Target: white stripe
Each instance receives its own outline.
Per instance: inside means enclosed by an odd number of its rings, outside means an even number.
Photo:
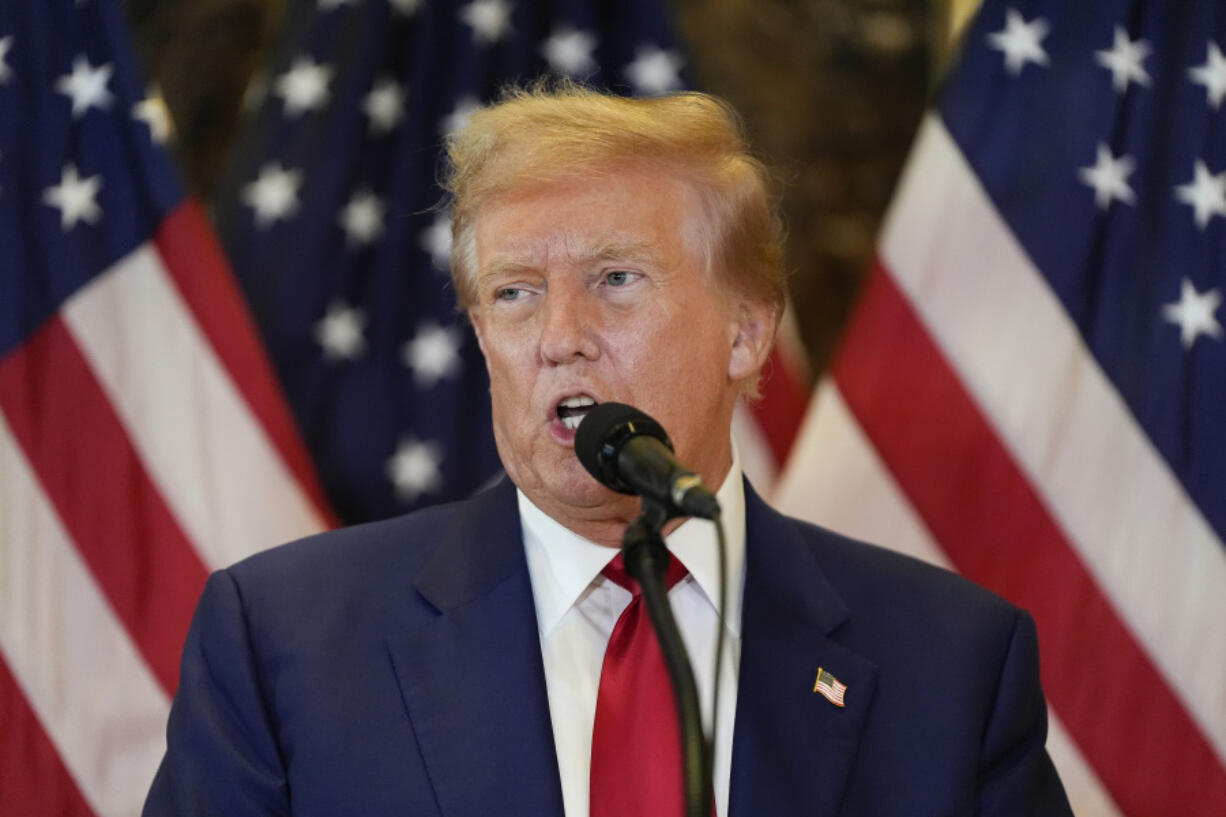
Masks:
[[[774,504],[785,513],[819,524],[860,540],[884,545],[928,562],[952,569],[942,550],[932,540],[918,515],[906,499],[847,406],[834,382],[827,377],[820,380],[774,495]]]
[[[878,543],[952,570],[952,565],[919,518],[843,400],[835,383],[824,378],[817,390],[780,483],[775,504],[785,512],[866,541]],[[1075,813],[1080,817],[1122,817],[1100,781],[1090,768],[1055,714],[1051,714],[1047,748],[1057,768]]]
[[[1096,581],[1204,731],[1220,758],[1226,761],[1226,638],[1217,637],[1226,621],[1226,549],[1189,498],[1083,344],[1077,329],[996,211],[940,120],[929,114],[886,222],[882,251],[886,263],[932,335],[1078,551]]]
[[[259,424],[200,331],[152,246],[146,243],[73,296],[63,310],[65,322],[118,413],[144,465],[207,566],[218,568],[263,548],[323,529],[323,522]]]
[[[780,360],[798,384],[805,384],[802,389],[812,382],[812,374],[806,349],[802,339],[793,302],[788,298],[776,333],[775,344]]]
[[[743,401],[738,400],[734,410],[732,426],[732,435],[737,447],[737,453],[743,472],[759,493],[764,496],[771,495],[777,476],[778,469],[768,442],[751,409],[747,407]]]
[[[0,648],[22,691],[89,805],[99,817],[130,817],[137,815],[165,748],[164,730],[169,709],[169,701],[90,576],[14,439],[7,423],[0,414]]]
[[[1099,779],[1093,772],[1056,713],[1049,709],[1049,729],[1046,747],[1059,773],[1074,814],[1078,817],[1122,817],[1122,812]]]

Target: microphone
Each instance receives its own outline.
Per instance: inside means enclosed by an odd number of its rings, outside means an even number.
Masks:
[[[713,519],[721,512],[716,498],[702,483],[699,477],[680,463],[674,455],[672,444],[662,427],[645,413],[631,406],[613,402],[599,403],[587,413],[576,431],[575,452],[581,463],[602,485],[621,493],[642,496],[660,503],[673,514]]]

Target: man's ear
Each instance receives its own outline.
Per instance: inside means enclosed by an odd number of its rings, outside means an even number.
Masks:
[[[734,326],[735,333],[729,359],[728,372],[730,380],[737,382],[755,376],[765,364],[773,344],[780,317],[781,305],[772,301],[753,298],[742,298],[737,305]]]

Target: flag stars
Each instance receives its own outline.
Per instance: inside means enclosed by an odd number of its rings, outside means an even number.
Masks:
[[[563,25],[555,29],[541,47],[541,53],[556,73],[572,76],[583,76],[595,71],[597,67],[593,55],[598,39],[590,32],[575,29],[569,26]]]
[[[449,212],[438,214],[431,225],[421,233],[421,245],[424,250],[431,255],[432,263],[436,268],[445,270],[449,267],[452,247],[451,217]]]
[[[110,63],[93,67],[85,56],[79,55],[74,59],[72,73],[62,76],[55,85],[57,91],[70,97],[72,105],[72,117],[76,119],[81,118],[92,106],[103,110],[108,109],[114,97],[107,86],[114,69]]]
[[[1005,65],[1008,72],[1015,76],[1019,75],[1028,62],[1043,66],[1049,65],[1049,57],[1042,45],[1042,40],[1049,32],[1049,24],[1043,19],[1038,17],[1028,23],[1014,7],[1006,10],[1005,28],[1001,31],[990,33],[988,39],[991,48],[1002,51],[1005,56]]]
[[[1125,29],[1117,25],[1114,30],[1114,41],[1111,49],[1096,51],[1096,62],[1112,72],[1114,90],[1121,94],[1126,91],[1130,82],[1136,82],[1140,85],[1149,87],[1151,79],[1143,65],[1143,61],[1152,51],[1146,40],[1139,39],[1135,41],[1130,40]]]
[[[366,344],[364,333],[366,320],[363,311],[340,302],[335,302],[329,306],[325,316],[315,325],[315,338],[322,348],[326,360],[355,360],[365,351]]]
[[[659,95],[678,90],[682,87],[680,72],[683,62],[676,52],[651,46],[637,48],[635,60],[626,66],[625,74],[634,87],[637,94],[647,96]]]
[[[420,496],[437,491],[442,485],[442,476],[439,468],[442,458],[442,447],[437,443],[429,441],[422,441],[410,436],[401,440],[393,457],[387,462],[386,473],[393,484],[398,497],[406,503],[415,502]]]
[[[450,134],[463,128],[467,123],[471,115],[483,107],[478,99],[470,95],[465,95],[457,100],[455,108],[440,122],[440,127],[444,135]]]
[[[510,19],[512,6],[504,0],[474,0],[459,11],[459,18],[473,29],[474,40],[480,44],[488,44],[497,42],[504,38],[511,30]]]
[[[102,179],[99,174],[82,179],[75,165],[70,163],[63,166],[60,184],[45,189],[42,202],[60,210],[62,231],[66,232],[81,221],[91,224],[96,223],[103,213],[95,198],[102,186]]]
[[[347,242],[351,245],[365,246],[370,244],[383,235],[385,205],[379,197],[368,190],[358,190],[340,212],[339,223],[346,234]]]
[[[459,355],[460,337],[455,327],[442,327],[433,322],[425,322],[419,328],[414,338],[406,343],[402,350],[402,361],[413,371],[415,385],[421,389],[430,389],[441,379],[454,376],[460,370],[461,362]]]
[[[299,207],[298,192],[302,182],[302,173],[298,170],[286,170],[276,163],[270,163],[263,166],[257,179],[244,187],[242,194],[243,201],[254,209],[257,228],[265,228],[278,221],[288,219],[297,213]]]
[[[165,144],[173,132],[173,122],[168,108],[158,89],[152,88],[146,98],[132,107],[131,114],[133,118],[142,121],[148,126],[152,140],[158,144]]]
[[[291,118],[299,116],[307,111],[323,108],[329,100],[328,84],[332,75],[332,69],[328,65],[316,63],[309,58],[297,58],[290,69],[276,79],[274,86],[275,93],[283,99],[285,114]]]
[[[12,47],[14,40],[13,36],[9,35],[10,36],[0,37],[0,85],[6,84],[12,75],[12,70],[7,64],[6,59],[8,54]]]
[[[368,118],[369,130],[377,134],[386,134],[395,128],[403,118],[404,112],[405,93],[400,84],[387,76],[379,79],[363,99],[362,109]]]
[[[1226,172],[1212,175],[1203,161],[1199,159],[1195,163],[1194,178],[1190,183],[1176,187],[1176,196],[1178,200],[1193,207],[1196,223],[1199,229],[1203,230],[1214,215],[1226,217]]]
[[[1208,45],[1206,62],[1202,65],[1191,68],[1188,72],[1190,78],[1193,83],[1203,85],[1206,89],[1208,104],[1217,111],[1226,95],[1226,58],[1216,42],[1210,41]]]
[[[1131,205],[1135,203],[1135,195],[1128,183],[1128,177],[1135,168],[1134,161],[1129,156],[1113,157],[1107,144],[1098,144],[1096,162],[1093,166],[1080,168],[1079,177],[1082,182],[1094,189],[1097,207],[1102,210],[1106,210],[1112,201],[1117,199]]]
[[[1198,292],[1195,287],[1186,277],[1181,284],[1181,295],[1179,301],[1165,305],[1162,311],[1163,316],[1167,321],[1180,326],[1182,346],[1187,350],[1191,348],[1200,335],[1206,335],[1220,340],[1224,331],[1215,314],[1222,301],[1222,294],[1216,289],[1210,289],[1203,293]]]

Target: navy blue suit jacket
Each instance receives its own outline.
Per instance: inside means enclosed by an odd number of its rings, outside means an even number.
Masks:
[[[168,722],[168,750],[146,803],[145,815],[434,817],[562,817],[562,802],[534,608],[513,486],[505,481],[471,500],[379,523],[327,533],[257,555],[209,578],[185,647],[180,687]],[[1029,615],[946,571],[780,516],[747,488],[747,542],[742,654],[731,772],[730,817],[784,816],[1065,815],[1072,813],[1044,747],[1047,717],[1038,679],[1036,634]],[[843,709],[812,691],[819,665],[848,686]]]

